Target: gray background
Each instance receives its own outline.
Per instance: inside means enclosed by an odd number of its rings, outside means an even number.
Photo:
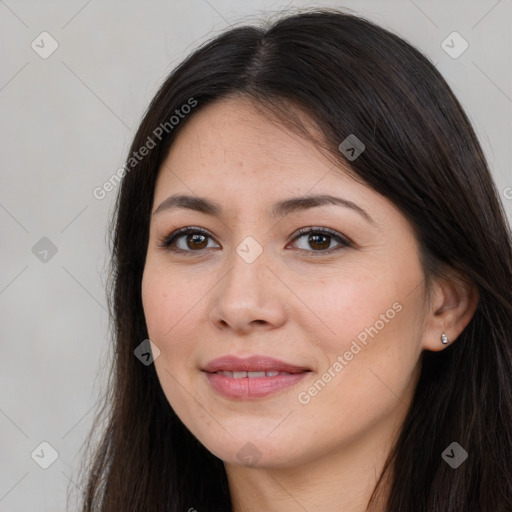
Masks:
[[[100,201],[91,194],[122,165],[137,126],[150,99],[171,69],[201,42],[234,24],[252,23],[280,10],[314,5],[350,8],[406,38],[431,58],[458,96],[479,135],[507,212],[512,219],[511,127],[512,97],[511,83],[511,0],[435,1],[420,0],[301,2],[212,0],[170,1],[46,1],[0,0],[0,159],[0,220],[2,233],[0,276],[0,386],[0,512],[65,511],[67,492],[81,492],[76,486],[81,445],[92,423],[97,399],[104,383],[110,350],[104,286],[108,259],[106,228],[117,189]],[[459,58],[449,56],[440,44],[455,30],[470,44]],[[45,52],[51,47],[44,30],[59,44],[57,50],[44,60],[31,46],[33,40]],[[46,470],[37,465],[51,462],[52,451],[40,442],[48,442],[59,456]],[[46,241],[38,242],[46,236],[57,249],[56,254],[44,253]],[[462,41],[447,42],[457,50]],[[72,499],[69,510],[77,510]]]

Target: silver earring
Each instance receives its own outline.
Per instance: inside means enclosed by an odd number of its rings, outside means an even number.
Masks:
[[[449,343],[449,341],[447,335],[444,333],[442,333],[441,338],[441,342],[445,345]]]

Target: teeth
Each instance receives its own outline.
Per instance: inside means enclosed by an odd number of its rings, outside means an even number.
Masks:
[[[274,377],[280,375],[292,375],[288,372],[270,371],[261,371],[255,372],[237,371],[233,372],[229,371],[219,371],[218,374],[226,376],[232,378],[240,379],[241,378],[253,378]]]
[[[266,376],[266,375],[265,371],[261,371],[257,372],[247,372],[247,377],[252,378],[261,378]]]

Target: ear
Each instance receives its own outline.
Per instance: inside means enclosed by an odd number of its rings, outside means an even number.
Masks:
[[[422,346],[424,350],[439,351],[449,346],[456,340],[472,318],[478,305],[479,297],[477,287],[459,274],[451,270],[448,275],[441,278],[435,278],[432,284],[431,300],[428,307]],[[445,332],[450,344],[443,344],[440,337]]]

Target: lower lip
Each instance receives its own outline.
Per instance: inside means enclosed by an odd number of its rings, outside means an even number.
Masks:
[[[283,390],[292,386],[304,378],[310,372],[304,372],[287,375],[279,375],[272,377],[250,378],[249,377],[236,379],[215,373],[209,373],[205,372],[210,384],[215,391],[229,398],[242,399],[252,399],[264,397],[273,393]]]

